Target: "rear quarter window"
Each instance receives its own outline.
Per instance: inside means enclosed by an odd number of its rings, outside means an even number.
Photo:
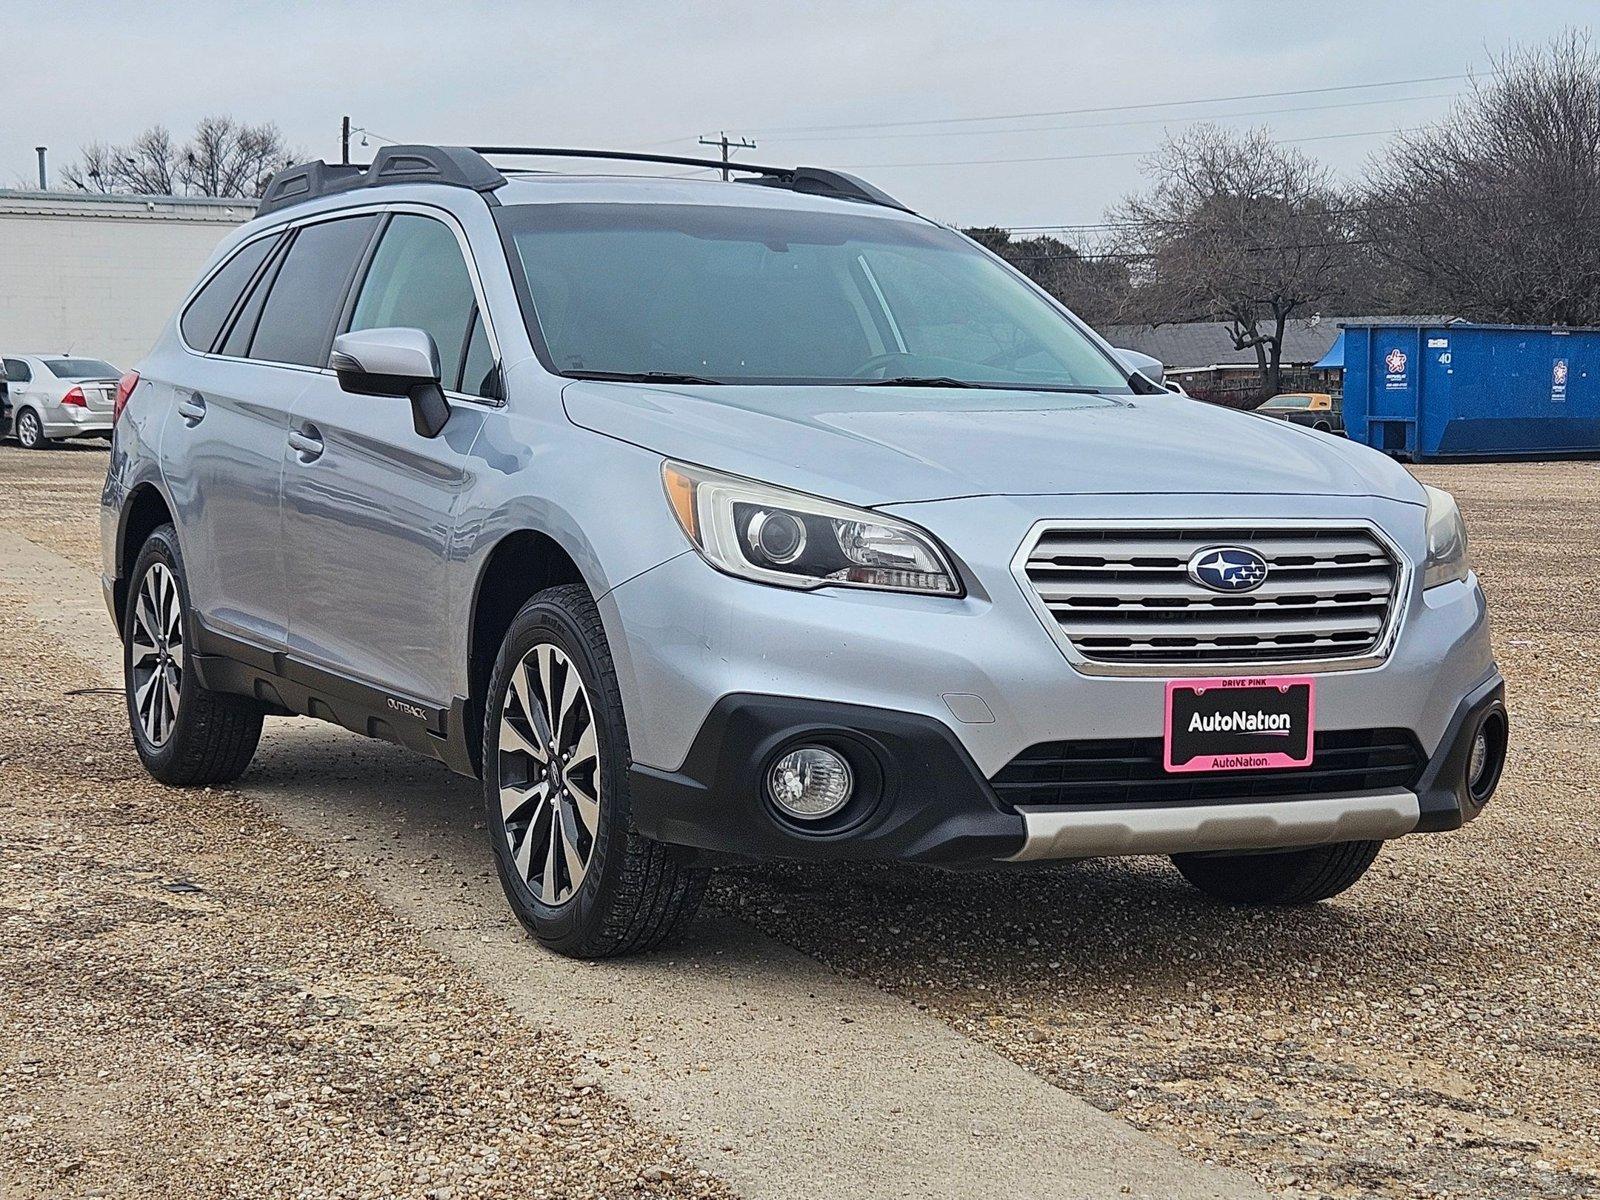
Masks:
[[[181,319],[180,326],[185,343],[193,349],[205,352],[212,350],[219,334],[240,295],[279,239],[275,235],[257,239],[240,248],[226,264],[211,277],[190,302]]]

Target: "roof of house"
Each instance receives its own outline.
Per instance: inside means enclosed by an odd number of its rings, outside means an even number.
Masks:
[[[83,218],[202,222],[237,226],[254,216],[255,200],[149,195],[104,194],[62,190],[44,191],[0,188],[0,216],[28,218]]]
[[[1257,362],[1255,348],[1236,349],[1231,336],[1231,325],[1226,322],[1196,322],[1166,325],[1116,325],[1103,327],[1098,331],[1116,347],[1135,350],[1159,359],[1168,371],[1194,370],[1214,366],[1254,367]],[[1291,320],[1286,324],[1281,361],[1286,365],[1311,365],[1328,353],[1344,325],[1420,325],[1448,323],[1456,318],[1441,315],[1321,316]]]

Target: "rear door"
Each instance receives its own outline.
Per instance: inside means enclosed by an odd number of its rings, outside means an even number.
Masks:
[[[282,650],[287,638],[289,584],[284,570],[280,492],[291,406],[323,369],[328,341],[350,278],[378,221],[374,214],[319,221],[248,244],[197,294],[179,324],[189,350],[163,433],[163,465],[179,518],[193,605],[206,627],[267,649]]]
[[[353,292],[342,328],[418,327],[435,338],[453,413],[440,436],[430,439],[415,433],[408,400],[347,394],[331,374],[314,379],[295,404],[291,426],[297,444],[287,462],[284,489],[285,569],[294,584],[289,643],[294,656],[341,676],[436,709],[449,706],[451,624],[444,573],[465,477],[466,455],[482,423],[497,376],[493,332],[482,318],[464,238],[442,212],[397,211],[388,221]]]

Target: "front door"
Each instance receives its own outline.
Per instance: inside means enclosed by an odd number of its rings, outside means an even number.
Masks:
[[[419,327],[433,337],[440,352],[443,385],[451,398],[452,415],[440,436],[430,439],[416,433],[407,400],[346,394],[333,376],[322,376],[301,395],[292,415],[284,488],[284,538],[292,598],[289,652],[310,665],[423,705],[446,709],[450,701],[452,622],[444,576],[467,469],[467,456],[487,410],[470,399],[494,376],[473,287],[453,227],[429,216],[403,212],[390,218],[351,306],[346,328]]]

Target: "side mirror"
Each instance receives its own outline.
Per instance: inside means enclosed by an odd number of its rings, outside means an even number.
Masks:
[[[1126,368],[1131,372],[1141,373],[1152,382],[1162,384],[1164,380],[1164,365],[1160,360],[1137,351],[1118,348],[1113,351]]]
[[[441,385],[440,355],[431,334],[417,328],[381,328],[347,332],[335,338],[328,364],[336,373],[342,390],[359,395],[409,398],[412,409],[414,428],[421,437],[436,438],[449,420],[450,410]]]

